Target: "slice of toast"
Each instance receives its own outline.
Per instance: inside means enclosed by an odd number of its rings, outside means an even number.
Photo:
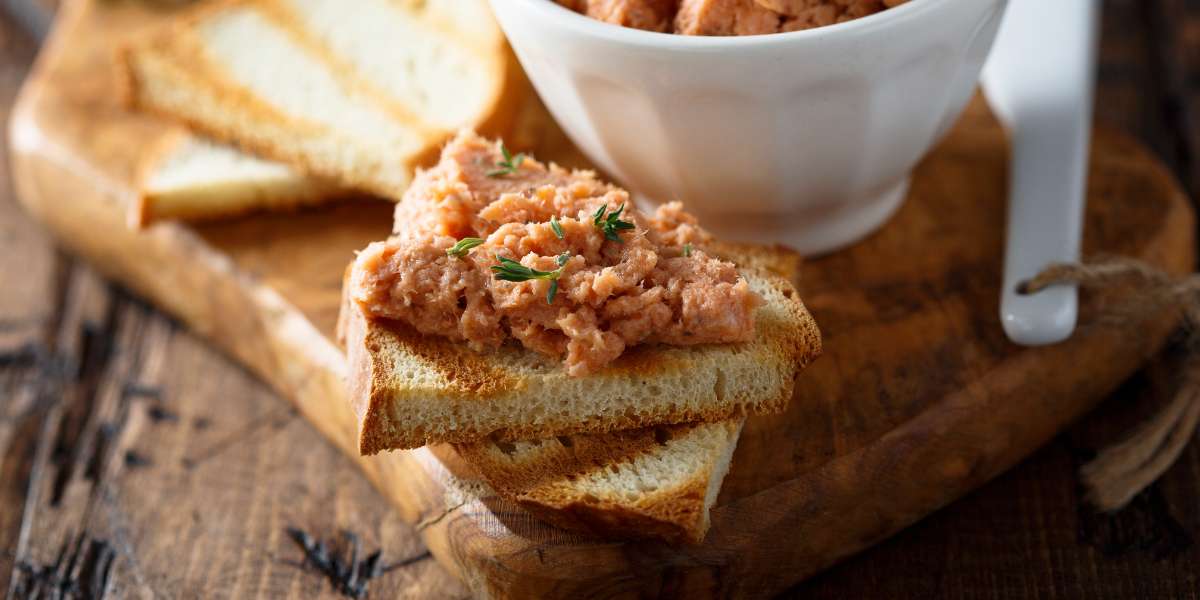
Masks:
[[[160,220],[206,221],[232,217],[259,211],[279,211],[320,204],[348,196],[349,192],[329,181],[304,175],[281,163],[256,158],[227,146],[216,144],[179,131],[164,137],[156,149],[147,155],[141,169],[138,198],[128,213],[129,226],[138,228]]]
[[[434,155],[449,133],[462,126],[502,133],[510,123],[519,100],[520,74],[484,0],[423,1],[357,0],[350,11],[341,0],[243,0],[204,5],[175,19],[168,27],[123,49],[130,102],[136,107],[173,118],[208,136],[346,186],[397,200],[407,186],[416,166]]]
[[[709,513],[728,469],[745,419],[740,417],[719,422],[654,427],[603,434],[580,434],[514,442],[492,440],[453,446],[474,467],[498,493],[554,525],[606,537],[656,537],[674,543],[700,543],[709,527]],[[798,284],[800,259],[794,251],[778,248],[716,243],[711,249],[728,259],[749,268],[764,269]]]
[[[666,424],[720,421],[747,414],[782,412],[791,396],[796,375],[821,352],[820,333],[788,279],[768,270],[743,266],[741,275],[765,301],[756,316],[756,336],[753,342],[688,346],[639,346],[628,351],[607,367],[587,377],[570,377],[559,361],[510,345],[483,354],[441,337],[421,335],[405,323],[368,318],[358,304],[345,298],[339,320],[339,334],[348,349],[350,398],[359,420],[360,451],[365,455],[441,442],[457,443],[479,441],[491,436],[501,440],[532,439],[586,432],[598,433]],[[741,265],[754,265],[753,259],[734,262]]]
[[[513,442],[494,441],[455,445],[461,456],[471,463],[501,496],[510,499],[542,519],[557,526],[605,537],[624,538],[655,537],[674,543],[700,543],[709,527],[709,513],[728,469],[745,417],[712,423],[665,426],[600,434],[583,434]]]

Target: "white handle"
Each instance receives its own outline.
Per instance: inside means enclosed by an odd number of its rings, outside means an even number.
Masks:
[[[1013,153],[1001,312],[1002,324],[1010,339],[1019,344],[1036,345],[1055,343],[1068,338],[1075,328],[1077,315],[1077,289],[1072,286],[1055,286],[1033,295],[1021,295],[1016,291],[1020,282],[1034,276],[1050,262],[1076,262],[1080,256],[1085,187],[1083,173],[1088,152],[1080,149],[1080,130],[1062,122],[1056,114],[1035,119],[1030,115],[1022,116],[1012,135]]]
[[[1055,343],[1070,337],[1077,320],[1077,289],[1059,285],[1029,296],[1017,293],[1019,283],[1035,275],[1049,263],[1079,261],[1082,232],[1099,13],[1098,0],[1011,0],[997,43],[984,72],[984,88],[993,107],[1012,132],[1012,152],[1009,209],[1004,274],[1000,315],[1005,332],[1014,342],[1030,346]]]

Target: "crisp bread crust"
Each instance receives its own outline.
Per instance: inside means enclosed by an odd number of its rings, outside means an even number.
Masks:
[[[579,433],[599,433],[667,424],[722,421],[747,414],[767,414],[783,412],[793,393],[795,376],[822,352],[820,332],[789,280],[764,270],[747,271],[783,296],[787,318],[773,324],[760,323],[757,339],[748,345],[758,346],[764,356],[789,373],[769,395],[751,398],[738,389],[727,390],[724,401],[696,408],[679,405],[668,406],[653,414],[569,415],[545,418],[534,424],[517,410],[502,423],[482,430],[467,423],[452,423],[446,431],[431,431],[421,424],[401,422],[390,416],[404,414],[405,398],[418,393],[423,400],[433,396],[458,415],[496,399],[519,400],[521,393],[538,383],[531,379],[562,369],[561,364],[548,359],[536,375],[507,370],[492,354],[478,353],[444,338],[422,335],[406,324],[367,318],[357,304],[344,299],[341,315],[350,363],[352,402],[360,422],[360,451],[364,456],[391,449],[409,449],[435,443],[467,443],[491,437],[504,440],[532,439]],[[662,346],[643,345],[633,348],[597,375],[589,376],[648,380],[685,371],[691,366],[676,354],[670,359]],[[423,366],[436,373],[437,383],[410,388],[406,381],[394,377],[393,366],[397,356],[417,357]],[[534,354],[527,350],[505,347],[500,352]],[[753,264],[754,260],[742,260],[741,264]]]

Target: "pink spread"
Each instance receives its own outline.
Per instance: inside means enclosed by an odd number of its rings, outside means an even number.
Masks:
[[[835,24],[870,15],[901,4],[907,0],[557,0],[560,4],[596,19],[623,26],[660,32],[669,32],[687,35],[724,36],[765,34],[800,30]]]
[[[755,310],[762,302],[730,263],[709,256],[702,247],[710,238],[676,202],[662,206],[651,216],[635,210],[627,192],[597,179],[593,172],[566,170],[525,157],[508,161],[508,169],[499,145],[464,132],[445,148],[438,165],[419,174],[397,208],[395,233],[388,240],[371,244],[359,254],[351,272],[351,296],[372,316],[404,321],[423,333],[465,342],[478,351],[496,347],[511,338],[531,350],[563,359],[570,375],[585,375],[615,360],[627,347],[644,343],[683,345],[750,341],[754,335]],[[551,277],[512,281],[497,279],[502,257]],[[478,237],[477,244],[464,252],[449,253],[461,240]],[[616,220],[626,224],[606,232],[602,223]]]

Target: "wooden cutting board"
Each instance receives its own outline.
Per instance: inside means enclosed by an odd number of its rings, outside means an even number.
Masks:
[[[685,597],[761,595],[777,591],[912,523],[1013,465],[1102,398],[1160,346],[1172,325],[1167,316],[1121,325],[1094,323],[1096,305],[1129,297],[1126,287],[1084,297],[1083,326],[1069,342],[1028,350],[1008,344],[997,321],[1006,151],[1004,133],[978,101],[946,140],[918,167],[907,204],[881,232],[848,250],[805,264],[801,292],[825,334],[825,355],[802,378],[788,414],[749,420],[723,488],[707,540],[699,547],[673,548],[653,543],[598,541],[551,528],[495,496],[446,447],[357,457],[355,423],[342,389],[343,356],[332,340],[342,270],[356,249],[388,233],[391,206],[369,200],[289,215],[263,216],[197,227],[166,223],[138,233],[123,226],[139,152],[168,130],[165,125],[123,110],[112,50],[120,40],[164,16],[133,3],[75,1],[67,4],[14,112],[11,129],[15,180],[23,203],[69,248],[179,318],[272,384],[351,457],[417,528],[438,560],[480,595],[562,597],[677,594]],[[1089,254],[1101,252],[1139,257],[1179,273],[1192,270],[1194,215],[1174,180],[1143,148],[1116,133],[1100,130],[1094,141],[1085,245]],[[578,165],[580,158],[534,103],[520,133],[540,156]]]

